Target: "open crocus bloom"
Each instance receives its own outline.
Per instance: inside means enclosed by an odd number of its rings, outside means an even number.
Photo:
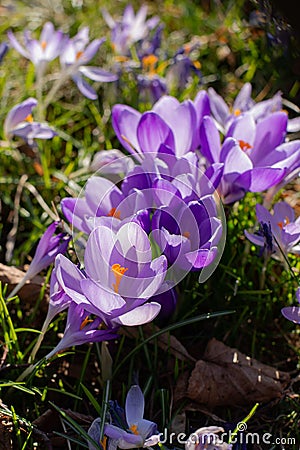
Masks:
[[[262,101],[256,102],[251,98],[252,90],[252,85],[248,82],[243,85],[243,86],[234,101],[232,107],[228,106],[221,95],[219,95],[212,87],[208,88],[208,93],[212,115],[216,121],[219,129],[224,133],[226,132],[234,119],[241,114],[248,111],[253,117],[256,122],[261,120],[273,113],[282,110],[283,106],[281,92],[277,92],[272,98]],[[288,121],[287,130],[291,132],[299,131],[300,127],[300,118],[297,117]]]
[[[93,176],[87,181],[84,192],[84,196],[77,198],[71,198],[67,197],[61,200],[61,204],[62,210],[67,220],[77,229],[89,234],[97,225],[99,217],[111,217],[115,219],[114,224],[112,221],[110,225],[118,224],[118,221],[122,221],[127,219],[137,221],[147,227],[148,217],[148,212],[143,210],[145,204],[144,193],[135,188],[135,194],[131,196],[128,188],[125,193],[111,181],[103,177]]]
[[[227,443],[223,441],[221,437],[218,436],[218,433],[224,433],[224,429],[222,427],[214,426],[210,426],[204,427],[198,429],[191,434],[187,440],[185,444],[185,450],[232,450],[232,445]]]
[[[24,33],[24,47],[19,43],[12,31],[8,31],[8,37],[11,45],[22,55],[26,58],[32,61],[35,66],[39,66],[51,61],[60,55],[69,39],[61,30],[55,31],[53,24],[50,22],[46,22],[42,30],[39,40],[32,39],[29,31],[27,29]]]
[[[152,296],[161,291],[167,268],[166,258],[162,256],[152,260],[152,254],[149,239],[143,229],[135,222],[120,224],[119,229],[114,230],[111,225],[113,218],[105,218],[102,224],[93,230],[88,240],[84,258],[85,271],[78,269],[73,263],[63,256],[57,258],[55,264],[57,279],[62,290],[76,303],[82,306],[87,311],[100,317],[108,327],[116,327],[122,325],[133,326],[149,322],[157,316],[161,308],[160,304],[153,302],[147,302]]]
[[[269,226],[270,230],[270,234],[272,241],[272,249],[276,256],[282,259],[282,252],[287,253],[293,253],[300,254],[300,247],[299,243],[300,239],[300,217],[295,220],[295,213],[292,207],[285,202],[279,202],[274,205],[273,214],[272,214],[260,204],[256,205],[256,212],[257,220],[262,228],[264,224]],[[254,244],[264,248],[266,245],[266,236],[259,232],[253,234],[245,230],[246,237]]]
[[[297,324],[300,324],[300,307],[298,306],[293,306],[291,307],[283,307],[281,311],[284,317],[289,320]],[[299,287],[296,292],[296,297],[298,301],[299,305],[300,303],[300,287]]]
[[[218,162],[224,164],[223,176],[218,189],[225,203],[231,203],[243,197],[246,192],[261,192],[281,182],[285,176],[293,173],[300,164],[300,140],[283,143],[286,133],[287,117],[285,113],[278,112],[267,117],[256,124],[251,114],[240,115],[231,125],[222,144],[218,130],[212,118],[208,116],[204,117],[200,129],[201,152],[209,164]]]
[[[112,109],[112,123],[117,136],[124,148],[135,156],[137,160],[141,161],[146,153],[154,156],[160,153],[168,153],[173,154],[179,157],[196,148],[199,143],[198,131],[204,114],[208,114],[209,110],[208,98],[206,94],[198,94],[194,101],[188,100],[181,103],[174,97],[170,96],[163,96],[154,104],[152,109],[143,113],[139,112],[130,106],[119,104],[114,105]]]
[[[112,423],[105,423],[103,440],[100,443],[100,431],[101,419],[99,418],[94,420],[88,431],[89,436],[96,442],[101,444],[104,450],[129,449],[143,447],[148,447],[159,441],[155,439],[158,436],[157,425],[153,422],[143,418],[145,403],[143,393],[138,385],[132,385],[127,394],[125,406],[125,416],[118,414],[118,418],[115,425],[113,418],[116,414],[111,414],[112,419]],[[89,441],[89,450],[95,450],[95,448]]]
[[[37,100],[31,97],[20,103],[14,106],[8,113],[4,122],[4,133],[7,138],[10,138],[14,136],[20,137],[31,145],[33,144],[34,139],[50,139],[57,134],[51,127],[44,123],[34,122],[32,115],[32,111],[37,105]]]
[[[89,43],[89,27],[84,27],[71,39],[68,42],[60,56],[60,61],[63,68],[68,71],[73,80],[82,94],[88,98],[94,100],[98,97],[94,89],[87,83],[83,77],[84,76],[92,80],[102,82],[111,82],[117,80],[118,76],[100,68],[86,65],[96,54],[99,48],[105,40],[105,38],[101,39],[96,39]]]
[[[115,21],[106,9],[102,9],[102,12],[104,19],[111,30],[111,39],[115,52],[119,55],[130,55],[130,47],[134,44],[146,38],[150,31],[155,28],[159,21],[159,17],[155,16],[150,19],[146,20],[148,7],[143,4],[135,15],[132,5],[128,4],[120,21]]]

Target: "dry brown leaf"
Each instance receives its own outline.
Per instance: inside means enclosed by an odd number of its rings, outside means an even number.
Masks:
[[[210,407],[221,406],[227,406],[252,404],[255,402],[266,402],[276,398],[280,398],[284,389],[290,380],[289,374],[275,369],[243,354],[236,349],[227,346],[218,340],[214,339],[209,341],[202,360],[198,361],[188,381],[187,394],[188,398]]]
[[[14,266],[8,266],[0,263],[0,280],[3,285],[8,284],[7,293],[8,295],[14,288],[23,278],[26,272],[23,271]],[[22,287],[18,293],[18,296],[23,300],[32,303],[39,298],[40,292],[43,286],[45,281],[42,276],[37,275],[30,280]]]

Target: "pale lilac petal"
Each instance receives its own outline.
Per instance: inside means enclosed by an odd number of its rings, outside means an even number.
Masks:
[[[268,116],[259,122],[256,127],[256,135],[253,147],[249,153],[251,156],[252,161],[256,164],[258,162],[268,154],[272,152],[276,147],[283,143],[286,133],[287,126],[287,122],[288,118],[286,113],[281,112],[277,112]]]
[[[262,247],[265,245],[265,240],[263,236],[255,235],[257,234],[250,233],[246,230],[244,230],[244,233],[248,240],[254,244],[259,246]]]
[[[211,111],[216,120],[222,125],[225,125],[227,118],[229,115],[229,109],[226,103],[222,97],[212,88],[208,88],[208,93],[210,101],[210,105]]]
[[[160,116],[153,112],[147,112],[142,115],[137,128],[137,135],[138,141],[143,152],[157,153],[160,146],[163,143],[172,148],[175,148],[174,136],[172,131],[168,125],[164,121]]]
[[[31,114],[33,108],[37,106],[37,100],[31,97],[21,103],[13,107],[8,113],[4,122],[4,129],[5,135],[9,135],[9,134],[20,122],[24,121],[27,117],[27,116]]]
[[[234,138],[245,142],[253,147],[254,145],[257,127],[253,118],[251,114],[243,114],[234,119],[230,126],[226,136],[230,136]]]
[[[9,30],[7,33],[7,35],[11,45],[23,56],[28,59],[30,59],[30,55],[28,51],[21,46],[21,45],[16,38],[13,32]]]
[[[86,97],[92,100],[96,100],[98,97],[96,92],[79,74],[78,72],[77,74],[72,76],[72,77],[80,92]]]
[[[136,151],[141,152],[137,137],[137,129],[139,121],[141,117],[141,113],[137,111],[129,106],[119,104],[115,104],[112,109],[112,123],[113,127],[118,139],[126,150],[127,150],[131,153],[136,154]]]
[[[147,303],[141,306],[137,307],[131,311],[120,316],[116,318],[113,322],[125,326],[136,326],[148,323],[152,321],[159,314],[161,307],[160,303],[151,302],[153,303]]]
[[[217,162],[224,162],[220,158],[221,144],[219,132],[212,118],[208,116],[205,116],[201,124],[200,129],[200,145],[201,145],[200,149],[201,153],[211,164]]]
[[[220,156],[220,160],[224,162],[224,174],[233,173],[242,173],[253,168],[253,165],[249,157],[243,152],[238,143],[235,139],[231,138],[226,138],[223,144]]]
[[[92,80],[100,82],[110,82],[115,81],[119,78],[118,77],[117,75],[97,67],[89,66],[80,66],[79,70],[83,75]]]
[[[98,50],[101,45],[105,42],[105,38],[101,38],[103,39],[96,39],[91,42],[85,49],[82,54],[79,58],[78,61],[83,63],[87,63],[88,62],[94,57]]]

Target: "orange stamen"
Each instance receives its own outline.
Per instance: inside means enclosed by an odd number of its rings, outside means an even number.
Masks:
[[[115,208],[112,208],[107,215],[109,217],[114,217],[118,219],[120,219],[121,213],[120,211]]]
[[[131,424],[130,429],[133,433],[133,434],[138,435],[139,434],[137,430],[137,425],[132,425]]]
[[[25,119],[25,121],[32,123],[33,121],[33,117],[30,113]]]
[[[234,114],[235,116],[239,116],[241,114],[241,110],[240,109],[236,109],[235,111],[234,109]]]
[[[288,217],[286,216],[285,220],[283,222],[281,221],[277,223],[277,224],[282,231],[283,227],[290,223],[290,221]]]
[[[107,436],[103,436],[103,439],[98,442],[101,444],[101,445],[103,449],[104,450],[106,450],[107,446]]]
[[[154,54],[151,54],[142,58],[142,63],[144,70],[148,70],[150,74],[155,74],[155,64],[157,63],[158,59]]]
[[[190,237],[190,232],[186,231],[183,233],[183,236],[189,239]]]
[[[78,51],[76,55],[76,60],[80,60],[79,59],[83,54],[83,52],[82,51]]]
[[[245,151],[246,151],[252,148],[252,146],[248,143],[242,140],[239,140],[239,144],[242,150]]]
[[[46,41],[42,41],[41,44],[42,51],[43,50],[45,50],[47,46],[47,42]]]
[[[128,269],[129,268],[121,267],[121,265],[117,263],[115,264],[113,264],[111,269],[115,277],[116,281],[116,283],[113,283],[113,288],[116,293],[118,293],[121,280],[124,274]]]
[[[89,323],[93,322],[93,320],[90,320],[88,315],[83,321],[81,324],[80,329],[81,330]]]
[[[201,68],[202,67],[200,62],[198,61],[194,61],[193,64],[196,69],[200,70]]]

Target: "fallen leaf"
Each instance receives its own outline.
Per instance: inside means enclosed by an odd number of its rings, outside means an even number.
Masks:
[[[251,404],[258,402],[266,402],[276,398],[280,398],[285,388],[290,381],[290,377],[288,373],[279,371],[272,367],[262,363],[241,353],[237,349],[229,347],[215,339],[209,341],[202,360],[197,361],[189,379],[187,389],[187,397],[201,404],[207,405],[208,407],[223,406],[233,406]]]

